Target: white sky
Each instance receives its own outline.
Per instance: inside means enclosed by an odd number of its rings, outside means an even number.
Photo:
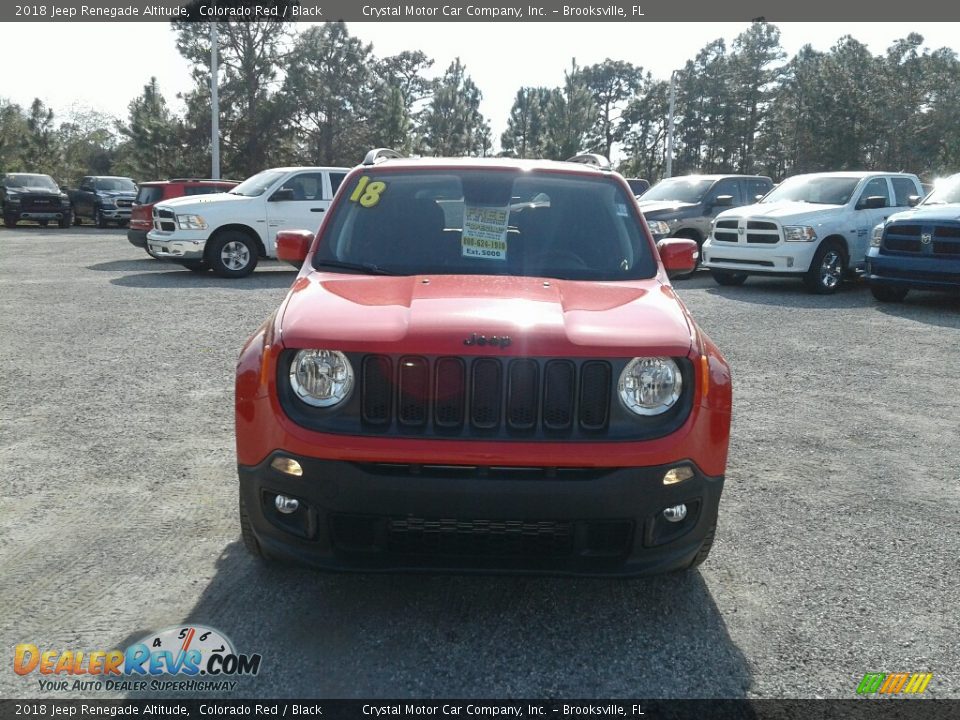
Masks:
[[[607,57],[629,61],[651,71],[655,78],[666,79],[710,41],[722,36],[729,44],[749,23],[370,23],[348,23],[349,32],[373,44],[376,56],[392,55],[406,49],[420,49],[435,60],[433,71],[439,75],[455,57],[459,56],[483,94],[482,111],[491,125],[496,147],[518,87],[529,85],[559,86],[573,56],[581,66],[596,63]],[[25,106],[38,96],[61,118],[74,104],[126,119],[128,105],[153,74],[174,111],[183,109],[174,96],[192,86],[188,65],[176,50],[173,31],[168,23],[156,22],[114,23],[1,23],[0,67],[4,68],[0,96]],[[960,54],[960,23],[779,23],[782,45],[790,57],[807,42],[823,51],[847,33],[866,44],[873,54],[883,53],[894,40],[914,31],[923,35],[927,48],[949,47]],[[307,28],[307,23],[298,23],[296,30]]]

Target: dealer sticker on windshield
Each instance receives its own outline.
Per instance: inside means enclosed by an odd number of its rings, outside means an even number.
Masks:
[[[465,206],[462,239],[462,256],[482,259],[507,260],[507,233],[510,207]]]

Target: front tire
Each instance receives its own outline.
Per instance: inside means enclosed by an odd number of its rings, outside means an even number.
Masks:
[[[722,286],[737,286],[741,285],[747,280],[747,273],[719,270],[711,270],[711,275],[718,284]]]
[[[39,226],[44,228],[48,227],[49,223],[49,220],[39,220],[38,222]]]
[[[58,226],[63,229],[68,228],[73,224],[73,220],[72,216],[68,214],[60,219],[58,222]]]
[[[17,225],[17,219],[9,217],[4,217],[4,226],[7,228],[15,228]]]
[[[909,288],[903,288],[886,285],[870,284],[870,290],[875,299],[881,302],[891,303],[894,302],[902,302],[909,292]]]
[[[847,263],[846,252],[838,242],[823,242],[817,251],[809,269],[804,276],[804,284],[810,292],[817,294],[832,294],[839,289],[846,271]]]
[[[94,212],[94,223],[96,227],[102,229],[107,228],[108,224],[106,219],[101,209],[97,207]]]
[[[243,233],[235,231],[229,231],[220,234],[208,249],[207,258],[211,268],[216,275],[226,278],[240,278],[250,275],[256,267],[258,260],[256,243]]]
[[[716,524],[709,529],[709,530],[696,556],[688,567],[687,570],[692,570],[698,567],[706,560],[710,553],[714,541],[716,530]]]

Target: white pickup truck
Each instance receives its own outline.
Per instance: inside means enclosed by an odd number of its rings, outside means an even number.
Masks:
[[[156,258],[176,261],[196,273],[211,269],[220,277],[237,278],[246,276],[254,271],[260,257],[276,257],[276,235],[281,230],[304,229],[314,232],[318,229],[337,189],[348,172],[348,168],[330,167],[288,167],[264,170],[225,193],[180,197],[158,203],[153,209],[153,229],[147,233],[147,245]]]
[[[800,277],[811,292],[825,294],[835,292],[845,275],[863,268],[873,228],[891,214],[915,204],[924,195],[919,179],[912,174],[877,172],[836,172],[793,176],[781,183],[758,203],[725,211],[716,216],[710,236],[702,247],[703,263],[720,285],[740,285],[751,275],[791,275]]]

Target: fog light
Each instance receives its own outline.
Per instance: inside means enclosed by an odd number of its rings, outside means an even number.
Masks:
[[[693,469],[688,466],[678,466],[667,471],[663,477],[663,485],[669,485],[676,484],[692,478],[694,475]]]
[[[287,514],[293,514],[299,507],[299,502],[297,499],[281,495],[277,495],[274,503],[276,508],[280,513]]]
[[[277,457],[272,460],[271,467],[285,474],[300,477],[303,475],[302,467],[299,462],[291,458],[285,457]]]
[[[669,522],[680,522],[687,516],[687,508],[685,504],[680,504],[675,506],[667,508],[663,512],[664,518]]]

